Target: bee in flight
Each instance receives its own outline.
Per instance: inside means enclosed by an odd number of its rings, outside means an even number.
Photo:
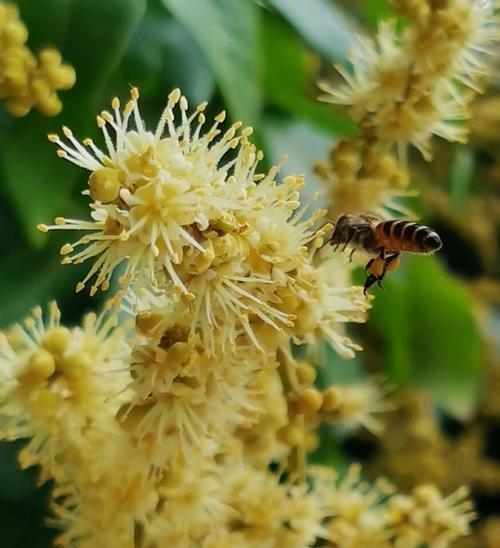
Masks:
[[[345,213],[338,217],[330,242],[331,245],[339,246],[343,244],[344,251],[348,246],[352,246],[351,258],[356,249],[361,249],[373,256],[367,264],[365,268],[367,276],[364,286],[364,293],[375,283],[382,287],[381,283],[386,273],[395,270],[399,265],[399,256],[401,252],[420,253],[432,253],[442,248],[442,241],[438,234],[429,227],[409,221],[401,220],[384,220],[377,216],[370,213],[364,213],[356,215]]]

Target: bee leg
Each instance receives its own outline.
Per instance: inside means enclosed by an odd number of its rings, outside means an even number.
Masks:
[[[352,230],[345,242],[345,244],[343,248],[343,251],[345,251],[350,242],[354,237],[356,233],[356,231],[354,230]]]
[[[352,263],[353,254],[355,253],[355,249],[353,248],[350,254],[349,259],[349,263]]]
[[[399,265],[399,257],[400,253],[398,252],[397,252],[385,258],[384,273],[384,274],[388,271],[392,271],[396,270]]]
[[[363,291],[366,296],[368,289],[374,285],[378,280],[378,277],[372,274],[370,274],[366,279],[364,284],[364,288]]]
[[[375,260],[373,257],[372,260],[371,258],[367,264],[366,263],[365,269],[365,273],[369,274],[368,273]]]
[[[377,284],[383,292],[384,290],[385,292],[384,286],[383,288],[382,282],[383,276],[382,276],[377,280]]]

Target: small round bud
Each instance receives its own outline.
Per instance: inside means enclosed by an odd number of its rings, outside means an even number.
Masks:
[[[54,373],[55,369],[55,360],[53,356],[50,352],[43,348],[39,348],[31,357],[28,364],[30,370],[37,378],[42,379],[47,379]]]
[[[59,354],[63,352],[66,348],[71,338],[71,334],[68,328],[61,326],[57,326],[50,329],[43,339],[41,344],[43,348],[54,354]]]
[[[299,381],[303,384],[313,384],[316,378],[316,371],[314,367],[310,364],[306,362],[298,362],[297,367],[297,374]]]
[[[103,167],[92,173],[89,179],[90,193],[93,199],[106,203],[111,202],[118,198],[120,187],[119,171],[112,168]]]
[[[337,410],[342,403],[342,399],[340,391],[334,387],[330,387],[323,391],[323,402],[322,407],[324,411],[329,412],[333,412]]]
[[[300,412],[309,417],[314,415],[321,407],[323,398],[321,392],[314,387],[310,387],[305,389],[299,396],[298,405]]]

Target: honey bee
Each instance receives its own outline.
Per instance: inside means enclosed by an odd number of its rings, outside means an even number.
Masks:
[[[375,283],[382,287],[381,283],[386,273],[395,270],[399,265],[399,256],[401,252],[420,253],[432,253],[442,248],[442,241],[438,234],[429,227],[409,221],[401,220],[389,220],[385,221],[379,217],[370,213],[356,215],[345,213],[340,215],[335,224],[335,228],[329,243],[337,247],[343,244],[344,251],[348,245],[352,247],[350,261],[356,249],[360,249],[374,256],[367,264],[365,268],[367,276],[364,286],[364,293]]]

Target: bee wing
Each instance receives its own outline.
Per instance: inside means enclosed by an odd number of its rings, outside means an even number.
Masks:
[[[373,228],[378,224],[383,221],[383,218],[377,215],[370,212],[366,212],[358,215],[360,219],[363,222],[367,224],[371,227]]]

